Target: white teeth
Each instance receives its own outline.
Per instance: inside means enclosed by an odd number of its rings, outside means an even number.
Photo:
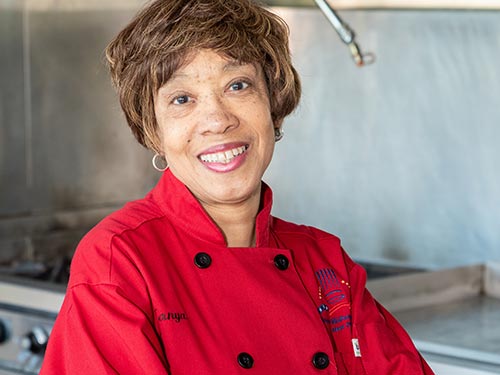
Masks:
[[[247,150],[247,146],[243,146],[236,148],[223,152],[208,154],[201,155],[200,158],[203,162],[214,163],[212,162],[223,163],[228,163],[235,157],[242,154],[243,153]]]

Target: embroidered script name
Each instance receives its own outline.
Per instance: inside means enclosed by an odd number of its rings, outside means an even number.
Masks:
[[[175,312],[169,312],[165,313],[160,313],[158,316],[157,320],[161,322],[166,321],[173,321],[177,323],[179,323],[183,320],[187,320],[188,318],[186,313],[182,312],[183,313]]]

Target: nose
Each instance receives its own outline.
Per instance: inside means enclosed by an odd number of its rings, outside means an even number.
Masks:
[[[233,129],[237,128],[239,125],[239,119],[235,114],[232,107],[222,98],[215,95],[212,95],[203,101],[203,105],[200,106],[200,131],[204,134],[223,134],[228,132]]]

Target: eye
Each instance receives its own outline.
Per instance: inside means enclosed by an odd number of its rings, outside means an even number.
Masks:
[[[229,88],[233,91],[239,91],[244,89],[248,87],[250,85],[246,82],[242,81],[239,81],[232,83]]]
[[[190,99],[188,95],[179,95],[181,96],[176,96],[172,101],[172,103],[178,105],[182,105],[187,103],[191,100]]]

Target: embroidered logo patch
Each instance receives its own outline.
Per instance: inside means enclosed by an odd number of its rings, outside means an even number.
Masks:
[[[330,326],[333,332],[340,331],[347,327],[351,327],[351,317],[350,306],[347,289],[351,286],[344,280],[339,280],[334,270],[330,268],[324,268],[315,272],[319,287],[318,288],[318,296],[321,303],[318,308],[318,310],[324,322]]]

